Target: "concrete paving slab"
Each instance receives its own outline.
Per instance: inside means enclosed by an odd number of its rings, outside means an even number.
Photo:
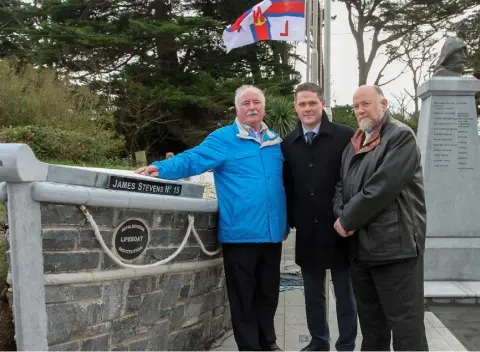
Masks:
[[[435,327],[425,327],[426,332],[427,340],[430,339],[438,339],[442,338],[442,337],[438,331],[437,331]]]
[[[285,292],[285,304],[290,306],[294,306],[298,305],[304,307],[305,303],[304,292],[300,290],[293,290]]]
[[[430,339],[428,340],[429,350],[432,351],[451,351],[452,349],[445,340],[441,338],[436,338],[438,339]]]
[[[453,335],[449,329],[445,327],[442,328],[438,327],[440,328],[435,328],[439,333],[439,334],[448,344],[452,349],[456,351],[460,350],[464,351],[466,350],[464,347],[457,338]]]
[[[275,330],[278,337],[279,336],[284,336],[285,332],[285,316],[283,315],[276,315],[274,319]]]
[[[468,293],[453,282],[449,281],[441,282],[443,281],[428,281],[424,283],[424,293],[425,297],[436,297],[440,298],[445,297],[466,297]]]
[[[310,336],[306,322],[303,286],[290,288],[286,291],[280,293],[279,305],[275,317],[275,325],[277,333],[277,344],[286,351],[298,351],[310,342]],[[452,332],[442,322],[432,311],[426,311],[425,316],[425,324],[430,351],[466,351],[465,347]],[[425,282],[425,294],[434,295],[430,297],[465,297],[477,293],[480,297],[480,282],[446,282]],[[336,316],[335,299],[332,286],[330,281],[329,308],[328,316],[331,335],[331,350],[335,350],[335,342],[338,336],[338,330]],[[293,255],[293,246],[287,245],[295,242],[292,234],[284,247],[282,264],[284,269],[294,268],[294,264],[290,256]],[[236,345],[232,336],[214,350],[221,351],[229,351],[234,350],[231,345]],[[356,350],[360,350],[362,338],[361,330],[359,326],[356,342]],[[284,259],[289,254],[289,260]],[[299,270],[298,266],[294,270]],[[439,296],[439,292],[444,296]]]
[[[305,346],[310,342],[310,334],[306,325],[286,325],[285,338],[285,349],[289,351],[298,351]]]
[[[429,322],[431,325],[432,326],[436,328],[437,327],[441,328],[444,327],[444,324],[437,318],[433,312],[425,312],[425,317]]]
[[[305,311],[305,307],[303,306],[292,306],[286,305],[285,308],[285,321],[286,325],[305,325],[307,324]]]

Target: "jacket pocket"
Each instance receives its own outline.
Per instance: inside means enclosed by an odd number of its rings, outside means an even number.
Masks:
[[[237,160],[248,158],[256,157],[258,154],[259,153],[254,150],[243,150],[245,151],[238,152],[234,154],[234,158]]]
[[[399,221],[397,207],[396,203],[382,212],[367,226],[367,233],[365,237],[365,249],[369,252],[375,253],[388,252],[400,249],[401,247],[401,238],[398,221]]]

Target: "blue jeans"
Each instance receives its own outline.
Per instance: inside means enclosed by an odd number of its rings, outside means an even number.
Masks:
[[[328,314],[326,306],[325,283],[326,270],[306,270],[302,268],[302,272],[304,283],[306,310],[307,323],[312,339],[312,343],[322,349],[329,350],[329,337]],[[336,351],[353,351],[355,348],[355,341],[357,334],[357,314],[355,301],[353,293],[349,267],[330,268],[336,300],[336,304],[337,320],[339,332],[339,337],[335,344]]]

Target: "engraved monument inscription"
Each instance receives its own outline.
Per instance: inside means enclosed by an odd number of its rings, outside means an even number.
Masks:
[[[469,134],[475,119],[474,116],[470,116],[468,109],[468,104],[467,100],[460,97],[454,99],[441,97],[434,101],[432,110],[433,120],[433,164],[434,168],[441,168],[456,169],[460,171],[472,171],[475,169],[468,148],[468,142]]]

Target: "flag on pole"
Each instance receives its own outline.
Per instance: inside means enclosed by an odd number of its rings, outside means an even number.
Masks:
[[[264,0],[240,16],[234,23],[226,28],[223,34],[224,42],[227,48],[227,53],[233,49],[265,40],[296,41],[304,41],[306,32],[305,25],[305,0]]]

